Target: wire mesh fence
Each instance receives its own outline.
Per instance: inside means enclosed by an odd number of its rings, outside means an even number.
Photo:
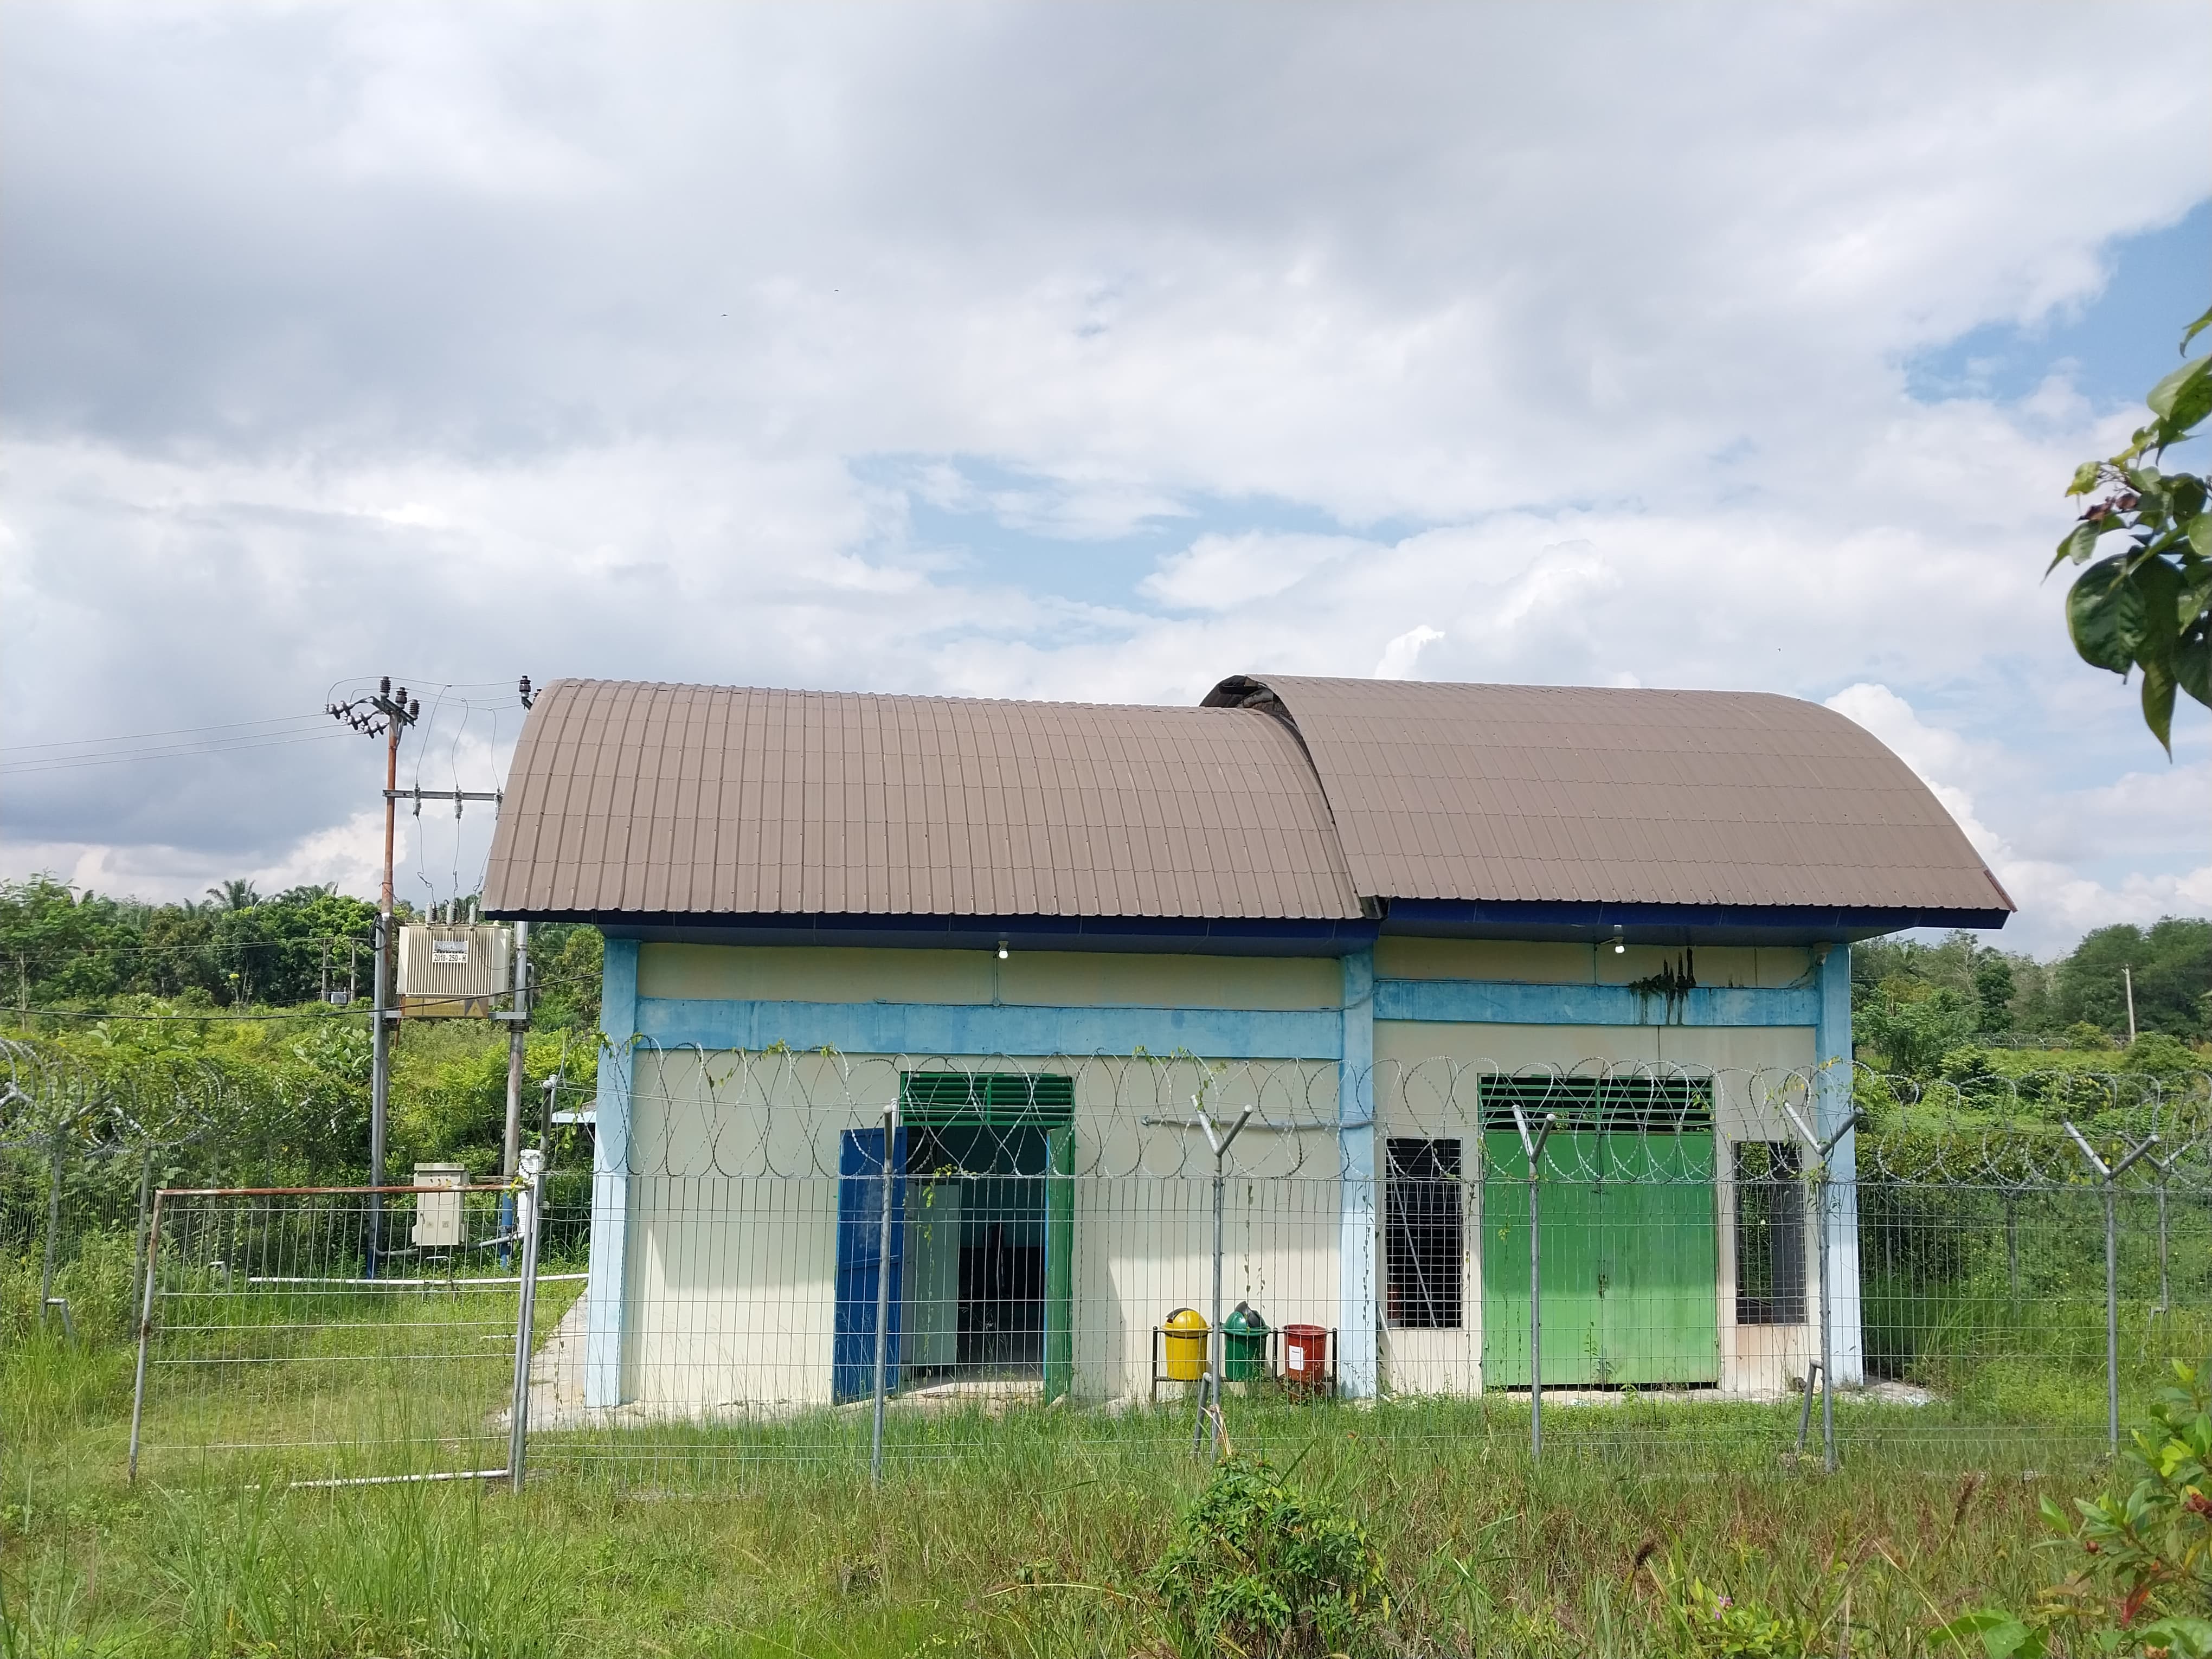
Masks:
[[[155,1478],[252,1468],[255,1479],[356,1479],[507,1471],[520,1340],[530,1466],[655,1483],[767,1461],[865,1467],[1048,1435],[1094,1448],[1298,1438],[1347,1413],[1397,1435],[1463,1436],[1645,1456],[1745,1437],[1815,1458],[1878,1437],[2033,1462],[2100,1451],[2172,1360],[2212,1351],[2212,1170],[2206,1078],[2029,1076],[1967,1092],[1839,1071],[1602,1065],[1537,1070],[1437,1060],[1350,1074],[1328,1064],[1210,1064],[1185,1056],[994,1060],[662,1050],[641,1043],[603,1091],[591,1160],[543,1176],[535,1329],[525,1340],[514,1194],[485,1188],[387,1194],[380,1241],[369,1194],[163,1192],[155,1211],[142,1455]]]

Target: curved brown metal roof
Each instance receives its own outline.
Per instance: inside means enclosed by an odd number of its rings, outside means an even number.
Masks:
[[[692,916],[787,915],[1328,919],[1361,916],[1318,783],[1292,732],[1260,712],[994,701],[560,680],[540,695],[517,746],[484,885],[488,909],[502,914]]]
[[[1875,736],[1820,705],[1771,694],[1445,684],[1262,675],[1232,677],[1206,697],[1207,707],[1267,709],[1302,738],[1326,794],[1357,892],[1389,898],[1486,902],[1799,907],[1963,913],[1993,920],[2015,908],[1932,792]]]

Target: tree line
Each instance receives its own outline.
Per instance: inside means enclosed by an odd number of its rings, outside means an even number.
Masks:
[[[0,884],[0,1003],[21,1011],[116,1012],[133,999],[152,999],[185,1010],[284,1008],[325,1001],[327,994],[349,992],[366,1001],[373,984],[374,904],[327,886],[303,885],[264,897],[248,880],[231,879],[208,889],[203,899],[158,904],[98,894],[42,874]],[[600,942],[596,929],[557,924],[534,930],[533,979],[540,988],[537,1020],[549,1029],[597,1022]],[[403,921],[422,918],[403,900],[395,908]]]
[[[2212,920],[2168,916],[2147,928],[2123,923],[2093,931],[2067,955],[2048,962],[1996,949],[1961,931],[1932,945],[1909,939],[1880,939],[1853,946],[1854,1024],[1863,1058],[1877,1058],[1890,1071],[1933,1076],[1961,1051],[2030,1046],[2053,1050],[2108,1052],[2129,1042],[2128,983],[2132,976],[2135,1030],[2162,1053],[2212,1042]]]

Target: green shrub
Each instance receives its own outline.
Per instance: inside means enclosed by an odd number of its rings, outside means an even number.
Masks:
[[[1819,1632],[1812,1620],[1792,1615],[1777,1613],[1756,1601],[1730,1596],[1694,1577],[1685,1585],[1677,1580],[1668,1583],[1669,1610],[1684,1651],[1700,1659],[1801,1659],[1812,1651]]]
[[[2178,1361],[2173,1367],[2178,1386],[2166,1389],[2148,1421],[2136,1430],[2124,1458],[2137,1477],[2124,1497],[2111,1492],[2077,1502],[2071,1517],[2047,1498],[2041,1504],[2045,1518],[2076,1547],[2075,1569],[2025,1613],[1987,1607],[1954,1620],[1930,1634],[1936,1642],[1965,1652],[1971,1637],[1991,1659],[2042,1659],[2046,1654],[2081,1652],[2164,1659],[2212,1659],[2212,1378]]]
[[[1389,1613],[1381,1559],[1363,1526],[1332,1501],[1304,1494],[1262,1461],[1232,1456],[1222,1463],[1194,1506],[1185,1514],[1151,1576],[1185,1652],[1229,1652],[1249,1656],[1289,1656],[1356,1651],[1370,1639]]]

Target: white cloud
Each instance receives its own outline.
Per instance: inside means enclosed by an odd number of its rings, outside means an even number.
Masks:
[[[2073,462],[2114,446],[2130,421],[2059,374],[2021,403],[1912,401],[1899,364],[1982,322],[2034,319],[2094,295],[2113,237],[2170,222],[2205,193],[2200,8],[2144,13],[2173,49],[2133,69],[2129,98],[2063,125],[2089,27],[2069,11],[1770,8],[1581,15],[1515,7],[1268,14],[1216,10],[433,9],[368,6],[325,10],[27,14],[0,64],[0,605],[33,618],[0,665],[9,743],[314,708],[333,680],[403,667],[416,684],[578,674],[1182,701],[1237,669],[1759,688],[1838,700],[1928,774],[2060,929],[2108,907],[2197,902],[2201,781],[2205,722],[2185,713],[2176,773],[2150,773],[2123,692],[2071,660],[2039,569]],[[324,744],[198,763],[8,779],[0,854],[159,888],[234,873],[342,872],[374,775],[368,745]],[[405,881],[469,882],[475,848],[427,823]],[[488,777],[514,732],[505,726],[460,752]]]
[[[1371,673],[1371,678],[1403,680],[1413,678],[1424,646],[1445,639],[1444,632],[1422,624],[1389,640]]]

